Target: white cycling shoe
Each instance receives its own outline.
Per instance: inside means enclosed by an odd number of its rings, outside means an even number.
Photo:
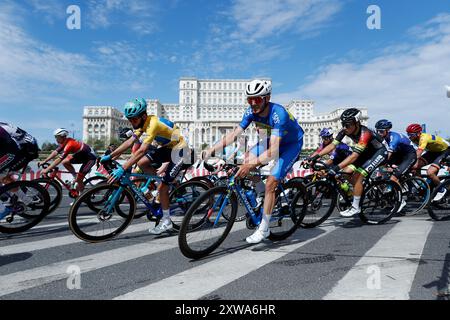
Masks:
[[[255,244],[259,243],[265,239],[269,236],[270,232],[269,230],[264,231],[259,229],[257,229],[252,235],[246,238],[246,242],[250,244]]]
[[[436,194],[436,195],[432,201],[434,202],[438,202],[439,201],[446,195],[447,191],[447,190],[448,189],[441,187]]]
[[[402,202],[397,212],[398,213],[400,213],[406,205],[407,204],[405,200],[403,199],[402,198]]]
[[[172,230],[173,229],[173,225],[171,221],[167,222],[163,222],[161,221],[158,225],[151,229],[149,229],[149,233],[153,235],[159,235],[165,232],[168,232]]]
[[[340,215],[344,217],[351,217],[355,215],[360,213],[361,211],[361,209],[360,208],[356,208],[352,206],[352,207],[347,210],[340,212]]]

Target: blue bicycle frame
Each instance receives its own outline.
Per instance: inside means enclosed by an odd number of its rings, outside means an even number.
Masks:
[[[254,211],[252,205],[251,205],[247,196],[244,192],[241,186],[235,184],[235,180],[234,176],[229,178],[230,180],[228,188],[228,192],[224,200],[222,195],[216,200],[212,208],[213,211],[220,203],[221,206],[214,222],[214,226],[218,226],[217,225],[224,209],[227,205],[230,197],[233,192],[237,194],[243,203],[246,210],[246,215],[251,218],[254,225],[257,226],[260,224],[262,216],[262,208],[257,212]],[[282,188],[282,184],[279,184],[278,188]],[[283,191],[284,197],[286,197]]]

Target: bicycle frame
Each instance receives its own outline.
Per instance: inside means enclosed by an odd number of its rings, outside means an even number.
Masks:
[[[224,209],[228,203],[231,193],[236,193],[244,205],[246,212],[247,217],[249,217],[255,225],[259,225],[262,217],[261,210],[259,212],[255,213],[252,206],[249,201],[248,196],[244,193],[243,188],[236,184],[235,185],[235,180],[234,176],[230,178],[228,189],[228,193],[225,199],[222,201],[222,196],[218,198],[210,210],[207,216],[209,218],[216,207],[219,203],[223,202],[220,208],[213,226],[216,226],[221,216]],[[283,188],[281,184],[277,186],[282,189],[280,195],[285,193]],[[286,195],[283,196],[286,197]]]

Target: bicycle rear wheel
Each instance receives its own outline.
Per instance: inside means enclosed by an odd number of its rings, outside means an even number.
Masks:
[[[431,196],[431,200],[428,206],[428,212],[431,218],[437,221],[450,220],[450,179],[446,179],[445,181],[441,182],[440,186],[436,188],[433,192]],[[446,191],[445,195],[438,201],[433,201],[439,191],[441,187]]]
[[[307,200],[306,195],[306,188],[300,181],[290,180],[277,189],[275,206],[270,218],[269,227],[270,232],[269,239],[273,241],[277,241],[284,240],[295,232],[305,217]]]
[[[226,187],[215,187],[200,196],[189,208],[182,222],[178,239],[180,250],[185,257],[193,259],[198,259],[206,256],[217,248],[225,239],[233,226],[237,211],[238,203],[235,193],[230,193]],[[223,213],[226,212],[229,219],[225,219]],[[195,230],[191,226],[196,226]]]
[[[178,186],[169,194],[170,210],[170,216],[173,226],[174,230],[179,230],[183,220],[188,210],[194,202],[198,198],[209,190],[210,186],[201,180],[190,180],[183,183]],[[193,221],[193,225],[188,226],[188,229],[196,229],[201,225],[202,221]],[[202,204],[206,207],[203,208],[199,208],[199,210],[204,210],[209,205],[206,201]]]
[[[365,223],[370,224],[382,224],[390,220],[397,212],[400,206],[402,198],[401,194],[401,190],[397,183],[387,180],[380,180],[378,181],[373,181],[365,187],[365,189],[361,197],[361,211],[359,214],[360,219]]]
[[[133,219],[135,211],[135,201],[133,195],[130,190],[117,185],[101,184],[86,191],[76,199],[69,212],[69,224],[70,228],[75,235],[82,240],[89,242],[101,242],[112,238],[120,234],[126,229]],[[93,211],[89,206],[89,202],[93,194],[101,194],[105,194],[105,201],[101,209]],[[120,202],[118,200],[122,195],[127,200]],[[117,214],[120,209],[121,215]]]
[[[0,232],[11,234],[25,231],[31,228],[37,224],[47,215],[50,205],[50,198],[48,192],[39,184],[33,181],[17,181],[0,187],[0,200],[8,211],[8,214],[0,219]]]

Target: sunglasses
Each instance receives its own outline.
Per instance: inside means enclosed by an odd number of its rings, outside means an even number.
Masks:
[[[248,96],[247,101],[250,105],[261,105],[263,102],[263,98],[261,97],[249,97]]]
[[[348,123],[342,123],[342,127],[347,129],[353,126],[355,124],[350,122]]]
[[[387,131],[384,129],[378,129],[376,130],[378,134],[383,134]]]
[[[419,134],[417,133],[407,133],[408,137],[413,138],[415,138],[419,136]]]

